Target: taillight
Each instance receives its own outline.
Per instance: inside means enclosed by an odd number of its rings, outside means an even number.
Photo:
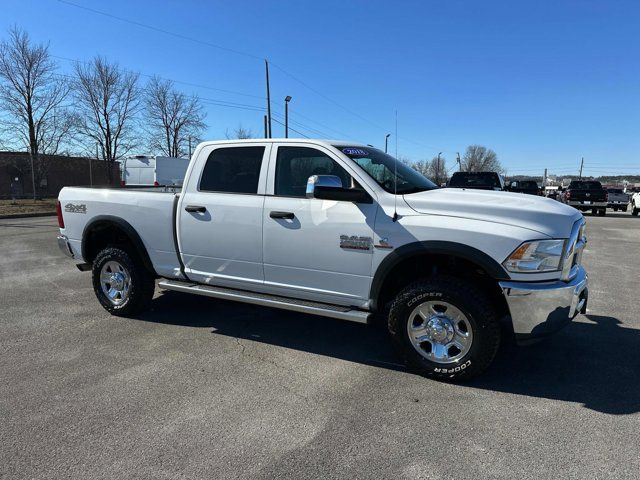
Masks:
[[[566,199],[569,200],[571,196],[571,192],[569,191],[567,191],[566,194]]]
[[[122,187],[124,187],[126,185],[124,180],[121,180],[120,185]]]
[[[609,198],[609,194],[607,191],[605,194],[605,201],[607,201],[608,203]]]
[[[160,186],[159,182],[155,181],[154,182],[154,186]]]
[[[56,212],[59,228],[64,229],[65,227],[63,218],[61,205],[60,201],[56,201]]]

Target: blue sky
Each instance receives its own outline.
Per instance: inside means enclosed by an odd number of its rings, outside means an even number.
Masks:
[[[495,150],[510,174],[541,174],[545,167],[556,173],[575,173],[584,155],[587,175],[640,173],[640,2],[596,1],[331,1],[123,1],[69,0],[75,3],[203,42],[199,43],[158,32],[52,0],[2,0],[1,35],[14,24],[25,28],[36,41],[49,41],[52,55],[84,61],[99,53],[129,69],[196,85],[177,84],[181,89],[207,99],[207,139],[219,138],[240,124],[262,136],[265,56],[274,64],[270,72],[274,113],[282,113],[284,96],[291,95],[291,126],[305,135],[352,139],[382,147],[385,133],[394,133],[394,111],[398,110],[398,155],[416,160],[442,154],[453,169],[456,153],[477,142]],[[58,59],[62,71],[73,68],[70,61]],[[282,126],[274,122],[274,136],[282,136]],[[208,42],[240,53],[213,47]],[[391,136],[391,152],[396,149]]]

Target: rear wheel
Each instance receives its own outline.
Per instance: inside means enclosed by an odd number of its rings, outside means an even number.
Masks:
[[[606,208],[604,209],[600,209],[598,212],[599,216],[605,216],[606,214]]]
[[[96,255],[92,268],[92,278],[94,291],[101,305],[111,314],[121,316],[129,316],[140,312],[148,307],[152,299],[155,287],[155,280],[153,276],[141,263],[136,256],[130,254],[124,249],[117,247],[107,247]]]
[[[417,282],[409,286],[398,295],[391,306],[388,321],[389,332],[398,351],[409,367],[424,375],[441,379],[454,380],[468,379],[484,371],[494,359],[500,342],[500,327],[495,310],[491,302],[484,293],[468,282],[450,276],[441,276]]]
[[[640,210],[636,207],[635,203],[632,203],[631,206],[631,213],[633,216],[637,216]]]

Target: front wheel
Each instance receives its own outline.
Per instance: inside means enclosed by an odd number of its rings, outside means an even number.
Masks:
[[[119,247],[107,247],[98,253],[93,263],[92,270],[92,281],[95,294],[102,306],[112,315],[123,316],[129,316],[139,313],[148,307],[153,297],[155,286],[155,280],[153,276],[136,257]]]
[[[640,210],[638,207],[637,209],[635,203],[632,203],[631,206],[631,213],[633,216],[637,216]]]
[[[598,211],[598,215],[601,216],[606,216],[606,209],[601,209]]]
[[[500,343],[500,327],[495,309],[491,302],[483,292],[468,282],[450,276],[440,276],[414,283],[401,292],[393,302],[389,312],[388,328],[396,348],[409,367],[424,375],[441,379],[454,380],[468,379],[483,372],[493,361]]]

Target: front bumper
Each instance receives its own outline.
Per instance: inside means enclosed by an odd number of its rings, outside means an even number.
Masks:
[[[499,282],[509,308],[516,340],[520,343],[525,343],[555,332],[570,322],[577,314],[586,312],[588,297],[588,275],[582,266],[578,266],[575,275],[568,281],[560,281],[533,283],[507,281]]]
[[[60,250],[67,256],[71,258],[74,258],[74,254],[68,239],[66,236],[62,235],[58,235],[57,238],[58,245]]]

